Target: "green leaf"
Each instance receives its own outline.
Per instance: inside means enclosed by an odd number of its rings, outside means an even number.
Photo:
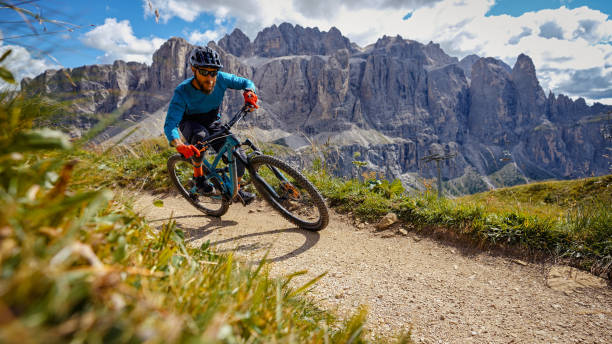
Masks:
[[[307,290],[313,285],[327,274],[327,272],[325,272],[309,281],[305,284],[297,289],[291,292],[289,295],[291,297],[295,296]]]
[[[168,263],[169,261],[177,250],[177,247],[167,247],[159,254],[158,258],[157,263],[156,262],[157,267],[161,268],[165,267]]]
[[[123,261],[126,256],[127,250],[127,241],[125,237],[126,236],[119,236],[117,246],[113,254],[113,260],[118,263],[122,261]]]
[[[8,50],[4,52],[2,56],[0,58],[0,62],[3,62],[6,58],[7,57],[13,52],[11,51],[13,50],[9,49]]]
[[[164,206],[164,202],[161,200],[158,199],[153,201],[153,205],[156,207],[160,207],[160,208]]]
[[[73,148],[67,136],[61,132],[47,128],[30,130],[19,133],[15,139],[15,144],[13,147],[14,151],[29,151],[43,149],[54,149],[67,150]]]
[[[390,185],[390,191],[391,195],[400,196],[405,190],[400,180],[399,179],[395,179]]]
[[[294,272],[286,276],[283,285],[283,287],[286,287],[293,278],[299,276],[304,275],[309,271],[305,270],[301,270],[301,271]]]
[[[0,78],[1,78],[6,82],[13,84],[17,83],[16,82],[12,73],[7,69],[3,67],[0,67]]]

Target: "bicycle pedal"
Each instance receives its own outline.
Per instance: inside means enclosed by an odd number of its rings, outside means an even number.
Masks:
[[[240,194],[236,194],[233,199],[234,204],[235,203],[239,203],[239,202],[243,204],[243,206],[246,206],[247,204]]]
[[[250,198],[246,200],[238,193],[233,199],[233,202],[237,203],[239,202],[243,204],[243,206],[246,206],[253,202],[255,199],[255,197]]]

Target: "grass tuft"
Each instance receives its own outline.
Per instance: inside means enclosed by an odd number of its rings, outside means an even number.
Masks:
[[[592,272],[598,275],[604,274],[610,277],[612,268],[612,175],[571,181],[543,182],[500,189],[455,199],[438,199],[431,190],[418,194],[402,192],[389,193],[387,188],[372,187],[384,183],[372,179],[358,180],[343,180],[332,176],[323,169],[310,172],[309,177],[329,200],[331,205],[341,212],[352,213],[359,221],[375,222],[390,211],[396,213],[400,220],[420,230],[439,228],[458,234],[480,244],[517,248],[528,253],[563,259],[570,264]]]
[[[300,287],[292,288],[288,283],[301,272],[278,278],[271,277],[265,262],[252,269],[230,255],[217,254],[207,243],[196,248],[186,245],[185,235],[171,220],[156,231],[132,210],[128,200],[109,190],[130,186],[134,190],[167,189],[168,182],[164,169],[166,157],[174,153],[156,139],[132,146],[117,146],[106,152],[91,152],[74,149],[64,136],[52,130],[31,130],[39,113],[20,111],[28,107],[37,108],[24,98],[0,98],[0,234],[0,342],[39,342],[52,343],[75,342],[135,342],[168,343],[202,342],[219,343],[267,342],[288,343],[366,342],[365,312],[360,310],[344,324],[331,313],[323,310],[303,295],[322,275]]]

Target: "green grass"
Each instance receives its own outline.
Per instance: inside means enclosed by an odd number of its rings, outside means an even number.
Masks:
[[[264,263],[252,269],[234,259],[233,255],[218,255],[205,244],[198,248],[190,248],[185,245],[184,234],[170,221],[159,231],[153,230],[122,201],[106,190],[98,191],[68,192],[71,188],[66,166],[54,186],[45,189],[44,182],[28,185],[31,178],[21,179],[15,192],[3,192],[0,212],[3,243],[0,249],[2,280],[0,284],[0,297],[4,318],[0,336],[1,342],[15,342],[26,339],[37,342],[64,342],[72,340],[87,342],[128,342],[132,341],[175,342],[207,341],[214,342],[239,342],[247,340],[289,342],[345,342],[344,338],[356,335],[356,343],[363,342],[364,312],[359,311],[344,324],[300,295],[310,287],[311,283],[295,289],[288,287],[289,280],[305,272],[298,272],[282,278],[271,278]]]
[[[451,195],[458,195],[471,194],[484,191],[488,189],[488,186],[481,175],[470,169],[462,176],[458,178],[444,182],[443,181],[444,189],[449,191]]]
[[[70,157],[84,162],[77,166],[75,173],[76,179],[75,183],[79,183],[85,185],[97,185],[102,187],[122,189],[128,187],[133,190],[147,190],[155,192],[167,191],[170,187],[166,167],[167,158],[177,152],[169,149],[166,141],[160,138],[144,141],[136,145],[117,145],[105,151],[94,152],[90,151],[78,150],[72,152]]]
[[[507,164],[499,170],[492,174],[488,176],[489,180],[498,188],[504,187],[508,187],[527,183],[526,179],[523,175],[518,169],[514,163],[510,163],[512,164]]]
[[[19,97],[0,99],[0,284],[0,342],[81,342],[98,343],[131,342],[170,343],[295,343],[363,343],[369,341],[369,332],[364,326],[366,315],[365,308],[359,308],[345,320],[340,320],[303,295],[316,283],[317,278],[302,286],[289,287],[290,280],[306,272],[298,271],[280,278],[271,277],[265,262],[252,268],[229,254],[218,254],[206,244],[199,247],[187,247],[183,233],[171,220],[159,230],[151,228],[144,219],[134,213],[129,201],[111,192],[113,188],[129,187],[134,190],[166,190],[168,182],[164,169],[166,158],[173,153],[164,142],[152,140],[134,146],[116,147],[107,152],[89,152],[72,148],[66,137],[55,131],[30,129],[40,114],[36,111],[20,111],[29,108],[39,108],[26,100]],[[397,338],[397,342],[411,342],[407,334]]]
[[[599,274],[604,273],[610,275],[612,271],[612,176],[608,176],[572,181],[547,182],[524,185],[468,196],[456,200],[438,199],[432,191],[419,194],[408,194],[397,191],[391,193],[372,187],[375,180],[344,180],[333,177],[320,168],[310,173],[310,178],[338,211],[349,212],[362,221],[376,221],[389,212],[395,212],[402,221],[422,231],[442,230],[486,247],[509,247],[521,250],[529,255],[543,255],[562,259],[570,264]]]
[[[571,181],[551,181],[515,186],[454,199],[437,199],[434,192],[406,194],[399,181],[391,182],[377,179],[373,174],[361,180],[345,180],[331,176],[320,163],[314,163],[314,169],[305,172],[329,201],[330,205],[340,212],[350,213],[362,221],[374,222],[389,212],[395,212],[402,221],[422,231],[427,231],[436,228],[452,233],[485,247],[507,247],[519,249],[527,254],[559,258],[573,265],[598,274],[612,272],[612,191],[612,175]],[[120,148],[106,160],[102,162],[102,166],[107,166],[109,174],[102,179],[114,182],[109,187],[117,186],[160,191],[166,191],[169,184],[166,179],[165,162],[168,156],[173,153],[162,140],[150,140],[134,145],[130,149]]]
[[[594,201],[599,202],[607,202],[612,201],[612,175],[597,177],[566,181],[549,181],[516,186],[482,193],[463,197],[462,200],[468,201],[485,202],[495,202],[499,204],[529,204],[534,206],[567,208],[588,204]]]

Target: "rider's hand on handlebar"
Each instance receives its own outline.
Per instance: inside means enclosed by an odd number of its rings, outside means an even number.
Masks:
[[[200,151],[195,147],[196,146],[190,145],[181,144],[176,146],[176,150],[180,153],[187,159],[191,158],[195,153],[196,158],[200,156]]]
[[[248,90],[243,93],[243,94],[245,101],[246,111],[250,112],[253,111],[259,107],[256,103],[257,103],[258,99],[257,95],[252,91]]]

